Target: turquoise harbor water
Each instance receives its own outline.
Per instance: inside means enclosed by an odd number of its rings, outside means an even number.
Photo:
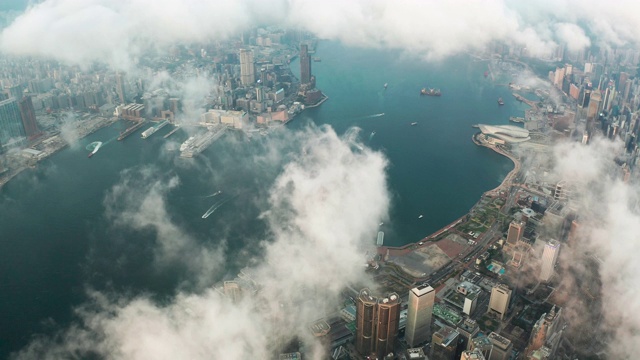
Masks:
[[[23,172],[0,191],[0,359],[27,345],[35,334],[50,334],[66,326],[72,318],[73,307],[83,303],[88,289],[131,293],[148,292],[161,299],[172,294],[186,277],[187,269],[178,262],[160,270],[152,265],[155,231],[149,227],[138,228],[114,227],[106,209],[121,211],[157,187],[166,195],[167,216],[198,242],[218,243],[225,240],[228,275],[233,275],[253,255],[259,253],[258,241],[266,228],[257,218],[266,200],[266,192],[288,156],[274,162],[254,160],[276,142],[284,155],[296,147],[287,143],[287,134],[275,134],[271,140],[255,135],[252,142],[230,133],[215,143],[199,158],[190,160],[178,159],[171,150],[188,136],[181,130],[167,140],[161,137],[172,129],[165,127],[144,141],[140,137],[140,130],[122,142],[111,141],[125,125],[119,123],[95,133],[41,163],[37,169]],[[311,64],[319,87],[331,98],[319,107],[307,110],[287,126],[293,132],[311,124],[331,124],[340,135],[353,126],[360,127],[360,140],[366,145],[385,153],[389,160],[388,175],[393,201],[389,219],[383,226],[386,245],[401,245],[418,240],[465,214],[483,192],[498,185],[512,167],[509,160],[472,143],[473,123],[507,124],[511,115],[521,116],[524,107],[511,97],[507,88],[494,86],[482,76],[487,64],[463,56],[435,64],[425,63],[388,51],[352,49],[333,42],[321,42],[315,55],[323,61]],[[420,97],[419,92],[422,87],[441,88],[442,97]],[[86,146],[95,140],[105,143],[90,160]],[[118,194],[118,183],[140,191],[126,198]],[[226,203],[204,220],[202,216],[222,196]],[[500,95],[507,104],[499,108],[496,101]],[[179,179],[179,184],[166,188],[172,179]],[[221,195],[210,197],[222,189]]]

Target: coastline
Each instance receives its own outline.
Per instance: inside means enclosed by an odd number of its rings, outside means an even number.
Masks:
[[[478,132],[472,136],[472,140],[476,145],[488,148],[499,154],[508,158],[513,162],[514,168],[509,172],[498,186],[492,189],[485,191],[474,205],[468,210],[470,211],[478,205],[482,197],[489,196],[496,196],[504,187],[508,187],[512,185],[513,178],[517,175],[521,167],[521,163],[515,156],[497,148],[497,147],[486,144],[476,139]],[[384,256],[388,250],[389,254],[393,256],[403,255],[412,251],[422,242],[433,241],[439,237],[439,236],[457,225],[470,215],[470,212],[464,214],[438,230],[426,236],[420,240],[397,247],[389,246],[382,246],[378,248],[378,253]]]
[[[23,166],[13,170],[7,171],[7,175],[0,175],[0,190],[15,177],[29,168],[34,169],[38,166],[37,164],[43,160],[48,158],[71,145],[68,142],[64,140],[58,144],[61,146],[56,146],[44,152],[44,156],[38,159],[34,165],[30,166]],[[116,116],[109,118],[103,118],[106,120],[93,125],[88,129],[78,129],[80,135],[76,140],[76,141],[84,138],[99,130],[112,125],[119,120]],[[27,148],[32,148],[47,140],[53,139],[60,135],[58,133],[45,139],[41,139],[36,143]]]

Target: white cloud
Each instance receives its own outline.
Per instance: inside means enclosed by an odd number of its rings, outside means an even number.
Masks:
[[[76,310],[81,323],[64,331],[55,338],[42,338],[34,341],[18,355],[17,359],[82,357],[92,352],[110,359],[153,359],[270,358],[278,346],[297,338],[305,342],[309,359],[323,359],[321,347],[309,332],[308,325],[339,305],[339,292],[349,283],[367,281],[364,271],[365,249],[372,248],[378,223],[386,218],[389,201],[385,170],[387,163],[383,155],[365,148],[352,151],[352,140],[342,140],[329,126],[288,134],[290,142],[300,145],[299,154],[286,165],[269,191],[269,207],[261,214],[269,225],[269,234],[263,243],[265,254],[249,270],[262,288],[256,296],[247,296],[235,305],[212,289],[206,289],[197,293],[180,292],[172,301],[161,305],[144,296],[131,299],[92,293],[93,301]],[[192,255],[198,247],[189,235],[173,223],[167,213],[164,196],[180,183],[175,177],[157,179],[158,174],[149,168],[123,173],[121,183],[112,189],[106,198],[107,214],[120,225],[135,228],[153,228],[157,233],[157,254],[161,257],[181,256],[187,262],[195,261]],[[212,271],[204,267],[199,267],[202,272]]]
[[[634,2],[620,1],[604,6],[596,0],[580,1],[575,0],[520,2],[501,0],[479,1],[470,0],[436,1],[409,0],[400,2],[381,0],[325,1],[300,0],[284,1],[243,0],[239,1],[155,0],[47,0],[31,7],[1,33],[0,48],[8,54],[47,56],[71,63],[88,64],[94,61],[107,63],[118,69],[132,70],[141,55],[151,51],[163,51],[173,44],[187,44],[229,39],[257,24],[291,26],[310,31],[322,38],[340,40],[349,45],[372,47],[387,47],[407,51],[423,57],[438,59],[472,49],[481,49],[495,40],[526,47],[533,54],[550,53],[558,43],[569,41],[570,50],[578,50],[590,44],[609,45],[638,44],[640,15]]]

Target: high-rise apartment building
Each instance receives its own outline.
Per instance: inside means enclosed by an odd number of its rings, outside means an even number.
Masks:
[[[255,83],[255,73],[254,56],[252,51],[248,49],[240,49],[240,59],[241,81],[242,86],[249,86]]]
[[[435,290],[427,284],[424,284],[414,288],[409,292],[407,318],[407,323],[405,331],[405,338],[410,347],[413,347],[431,339],[431,326],[432,314],[435,297]]]
[[[509,305],[512,291],[506,284],[498,284],[492,288],[492,290],[489,305],[488,312],[493,314],[497,316],[500,320],[504,319],[506,313]]]
[[[539,280],[545,282],[549,281],[553,274],[558,255],[559,254],[560,244],[558,241],[551,239],[545,245],[542,256],[541,266]]]
[[[515,221],[515,220],[510,223],[507,235],[507,243],[514,245],[519,241],[521,240],[524,233],[525,227],[525,223],[521,221]]]
[[[460,335],[460,344],[464,350],[471,350],[471,341],[479,332],[479,327],[476,321],[470,318],[466,318],[465,320],[458,325],[456,330]]]
[[[393,351],[395,341],[398,333],[400,314],[400,307],[401,301],[398,295],[394,293],[382,298],[378,298],[372,295],[369,289],[366,288],[361,290],[356,302],[356,350],[363,355],[375,354],[380,360]]]
[[[308,44],[300,44],[300,65],[301,73],[300,82],[303,84],[307,84],[311,82],[311,59],[308,52]]]

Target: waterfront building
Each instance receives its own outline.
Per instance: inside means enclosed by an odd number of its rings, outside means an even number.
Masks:
[[[254,58],[253,51],[248,49],[240,49],[240,60],[241,82],[242,86],[249,86],[255,83],[255,71]]]
[[[126,103],[126,95],[125,82],[124,75],[121,73],[117,73],[116,76],[116,92],[118,96],[121,105]]]
[[[494,332],[491,332],[488,337],[489,341],[491,341],[493,348],[491,352],[491,356],[487,360],[506,360],[510,359],[512,351],[513,346],[511,341],[500,335]]]
[[[308,44],[300,44],[300,57],[299,55],[301,73],[300,80],[301,84],[307,84],[311,82],[311,59],[308,52]]]
[[[0,102],[0,146],[2,146],[1,152],[9,147],[23,144],[26,134],[17,100],[14,97]]]
[[[412,289],[409,293],[407,319],[407,323],[405,333],[405,337],[409,346],[413,347],[430,339],[431,335],[431,324],[434,301],[435,301],[435,290],[426,283]]]
[[[493,125],[479,124],[478,127],[482,133],[484,135],[488,138],[496,138],[500,140],[504,141],[508,143],[517,143],[524,142],[530,140],[529,130],[517,126],[509,125]]]
[[[549,281],[552,276],[554,272],[554,268],[556,263],[559,252],[560,244],[557,240],[551,239],[545,245],[543,252],[539,280],[545,282]]]
[[[22,121],[25,133],[28,139],[33,139],[40,135],[41,133],[37,125],[35,112],[31,97],[30,96],[26,96],[19,100],[19,107]]]
[[[492,290],[489,305],[488,312],[493,314],[497,316],[500,320],[503,320],[508,308],[510,301],[512,290],[505,284],[498,284],[492,288]]]
[[[507,236],[507,243],[514,245],[519,241],[521,240],[524,233],[525,227],[525,223],[521,221],[515,221],[515,220],[510,223]]]
[[[429,359],[432,360],[457,360],[456,356],[458,348],[459,332],[448,326],[444,325],[440,329],[433,334],[432,338],[431,353]]]
[[[375,354],[380,359],[386,355],[393,351],[395,341],[397,336],[399,325],[401,300],[397,294],[393,293],[383,298],[377,298],[372,295],[369,289],[366,288],[361,290],[356,302],[356,350],[363,355]]]

